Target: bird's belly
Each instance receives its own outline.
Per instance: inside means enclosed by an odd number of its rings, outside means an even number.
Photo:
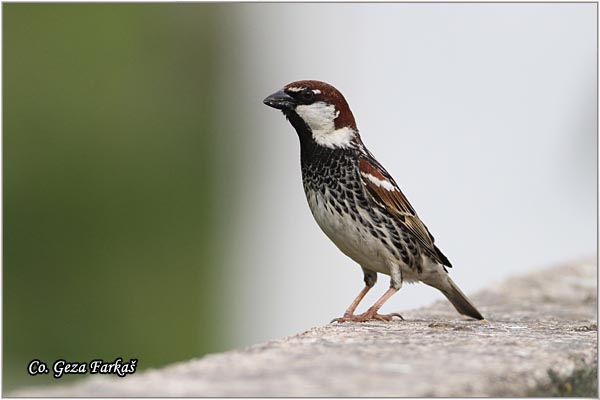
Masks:
[[[317,223],[322,230],[343,253],[365,268],[377,272],[389,275],[388,261],[393,259],[393,256],[381,241],[376,238],[370,233],[368,228],[359,222],[357,218],[353,219],[350,214],[336,209],[331,203],[327,203],[327,196],[315,191],[308,191],[306,194],[310,209]]]

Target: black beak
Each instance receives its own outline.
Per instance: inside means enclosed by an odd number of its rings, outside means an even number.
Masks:
[[[266,105],[277,109],[284,110],[290,110],[294,108],[296,104],[294,98],[285,93],[283,90],[281,90],[272,94],[264,99],[263,102]]]

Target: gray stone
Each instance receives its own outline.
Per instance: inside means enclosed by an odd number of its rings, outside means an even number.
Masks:
[[[488,321],[475,321],[460,317],[446,301],[403,313],[405,321],[332,324],[315,328],[301,334],[235,351],[215,354],[120,378],[94,376],[70,385],[20,389],[11,396],[105,397],[110,396],[285,397],[289,396],[400,397],[441,396],[532,396],[566,394],[594,397],[598,394],[594,371],[597,361],[597,266],[594,260],[545,270],[514,278],[470,296]],[[577,390],[586,384],[584,392]]]

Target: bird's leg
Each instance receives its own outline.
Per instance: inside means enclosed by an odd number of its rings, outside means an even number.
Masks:
[[[330,322],[342,322],[353,321],[355,317],[354,312],[359,304],[368,292],[375,284],[377,280],[377,274],[374,272],[363,268],[365,286],[358,295],[353,301],[344,313],[343,317],[334,319]]]
[[[344,313],[343,317],[333,319],[331,322],[343,322],[352,321],[355,316],[354,312],[359,304],[367,293],[372,287],[365,286]]]
[[[374,319],[378,320],[389,321],[395,316],[396,316],[403,320],[403,318],[399,313],[385,314],[379,314],[377,313],[386,301],[397,292],[399,291],[402,285],[403,281],[401,270],[399,266],[395,264],[390,264],[390,288],[363,314],[352,316],[352,321],[363,322]]]
[[[361,322],[367,321],[373,319],[387,321],[391,321],[392,317],[396,316],[403,320],[403,318],[399,313],[385,314],[377,314],[378,311],[387,300],[399,290],[398,288],[390,287],[375,303],[375,304],[368,309],[365,313],[359,315],[353,316],[355,317],[354,321]]]
[[[372,287],[366,286],[365,286],[344,313],[344,317],[352,316],[357,307],[367,293],[371,288]]]

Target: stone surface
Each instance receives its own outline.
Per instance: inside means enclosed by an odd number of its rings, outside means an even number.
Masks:
[[[489,321],[477,321],[461,318],[446,301],[403,313],[405,321],[334,324],[315,328],[298,335],[253,346],[243,350],[215,354],[154,370],[148,370],[122,379],[95,376],[71,385],[20,389],[11,396],[105,397],[110,396],[226,396],[277,397],[296,396],[371,396],[417,397],[422,396],[505,396],[548,395],[572,392],[581,396],[597,396],[595,382],[589,382],[597,361],[597,266],[594,260],[545,270],[514,278],[470,296]],[[577,390],[581,375],[590,386],[583,394]]]

